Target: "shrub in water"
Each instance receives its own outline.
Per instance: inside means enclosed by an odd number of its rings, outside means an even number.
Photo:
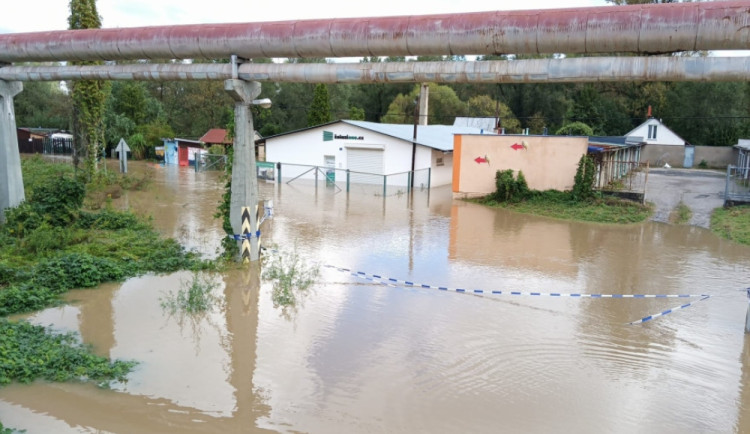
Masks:
[[[111,362],[105,358],[92,354],[87,347],[79,343],[79,338],[73,334],[60,334],[46,328],[23,322],[12,322],[2,319],[0,323],[0,358],[0,385],[6,385],[13,381],[27,383],[39,378],[51,381],[92,380],[102,381],[115,380],[124,381],[126,375],[132,368],[136,362],[117,361]]]

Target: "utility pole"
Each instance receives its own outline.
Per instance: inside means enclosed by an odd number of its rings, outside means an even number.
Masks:
[[[411,181],[409,187],[413,190],[415,182],[415,170],[416,148],[417,133],[418,125],[428,125],[428,108],[429,88],[428,84],[422,83],[420,89],[420,95],[418,101],[415,101],[414,120],[414,125],[412,147],[411,172]]]
[[[249,107],[255,98],[260,94],[261,86],[259,82],[248,82],[234,78],[225,81],[224,90],[235,100],[235,108],[234,162],[232,168],[232,179],[230,205],[230,221],[234,234],[242,236],[238,241],[240,256],[243,260],[255,261],[259,259],[260,246],[257,209],[258,209],[258,189],[256,168],[253,118]]]

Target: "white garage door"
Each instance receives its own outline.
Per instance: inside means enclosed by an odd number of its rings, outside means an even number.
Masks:
[[[363,172],[371,174],[375,174],[382,175],[384,166],[383,161],[384,150],[380,149],[347,148],[347,165],[349,170],[353,172]],[[356,173],[350,174],[350,182],[355,183],[382,184],[383,180],[382,176],[367,175]]]

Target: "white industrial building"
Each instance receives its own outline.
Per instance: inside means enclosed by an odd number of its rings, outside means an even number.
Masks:
[[[316,171],[309,170],[317,165],[337,182],[344,182],[349,169],[352,183],[383,183],[383,175],[388,175],[388,184],[407,185],[409,172],[414,158],[415,185],[428,185],[432,187],[451,184],[452,180],[454,134],[482,134],[481,128],[441,125],[419,125],[415,141],[414,136],[414,125],[402,124],[383,124],[361,121],[342,120],[261,139],[258,143],[265,146],[265,158],[267,162],[281,163],[282,169],[281,174],[284,179],[297,177],[313,179]],[[363,173],[379,175],[375,176],[362,175]],[[429,181],[425,183],[429,169]]]

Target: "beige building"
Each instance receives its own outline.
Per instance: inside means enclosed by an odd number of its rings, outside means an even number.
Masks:
[[[499,170],[513,169],[515,173],[522,171],[530,189],[537,190],[553,189],[562,191],[572,189],[577,166],[581,156],[587,153],[589,142],[588,137],[570,136],[489,135],[475,135],[463,134],[454,136],[453,187],[453,197],[463,198],[484,196],[495,191],[495,173]]]

